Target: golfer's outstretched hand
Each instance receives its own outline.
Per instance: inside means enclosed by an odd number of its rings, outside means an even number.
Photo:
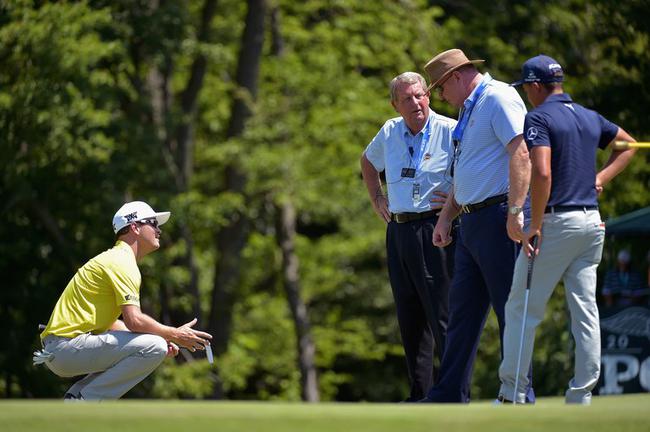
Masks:
[[[212,338],[211,334],[191,328],[196,324],[197,320],[195,317],[193,320],[177,328],[171,341],[181,346],[188,349],[193,352],[197,350],[197,349],[204,350],[206,346]]]

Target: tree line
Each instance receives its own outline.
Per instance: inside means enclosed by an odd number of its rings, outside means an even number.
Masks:
[[[66,384],[45,370],[31,367],[31,353],[38,345],[38,323],[46,322],[57,298],[76,269],[89,258],[113,245],[110,219],[124,201],[142,198],[157,209],[172,210],[172,219],[163,228],[161,251],[143,261],[142,308],[169,325],[199,318],[199,326],[213,334],[216,368],[186,351],[177,361],[170,361],[129,395],[133,397],[399,401],[406,392],[405,366],[385,264],[384,225],[373,213],[360,178],[357,158],[384,121],[396,115],[388,101],[388,81],[405,70],[419,71],[434,54],[454,46],[487,62],[484,69],[503,82],[516,79],[522,61],[541,52],[560,60],[568,77],[565,88],[578,102],[596,109],[640,139],[649,137],[647,80],[650,68],[648,2],[560,0],[474,1],[219,0],[135,0],[60,2],[18,0],[0,5],[0,218],[1,330],[6,340],[0,353],[0,395],[7,397],[60,397]],[[558,394],[571,374],[570,338],[561,295],[555,295],[538,341],[535,361],[544,364],[535,384],[540,395]],[[604,216],[612,217],[650,204],[648,155],[640,152],[630,167],[604,193],[600,200]],[[495,396],[499,356],[496,323],[491,319],[481,345],[473,386],[474,397]],[[454,118],[457,113],[434,97],[431,108]]]

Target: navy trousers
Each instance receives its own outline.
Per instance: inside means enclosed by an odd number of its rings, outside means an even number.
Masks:
[[[423,398],[436,380],[446,340],[448,313],[448,296],[454,265],[454,243],[442,249],[432,246],[432,236],[437,216],[427,219],[403,223],[389,222],[387,229],[386,240],[389,276],[397,311],[397,316],[405,354],[410,386],[410,394],[406,401],[417,401]]]
[[[511,288],[514,266],[519,250],[519,245],[508,238],[506,229],[507,211],[507,202],[486,207],[475,212],[460,215],[460,227],[457,239],[455,262],[455,272],[449,295],[450,314],[449,318],[446,350],[443,355],[439,380],[434,387],[429,390],[426,401],[433,402],[466,403],[470,402],[470,383],[479,342],[491,305],[495,312],[499,326],[501,345],[501,354],[503,358],[503,336],[505,324],[505,305]],[[534,402],[534,393],[530,387],[527,397],[529,402]]]

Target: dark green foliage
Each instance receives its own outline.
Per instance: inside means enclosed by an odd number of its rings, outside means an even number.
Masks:
[[[384,224],[373,214],[359,172],[358,157],[386,119],[397,115],[388,102],[388,82],[403,70],[419,71],[434,53],[460,46],[472,57],[486,59],[485,69],[502,81],[516,80],[522,61],[541,52],[559,59],[567,73],[566,88],[577,101],[598,110],[639,139],[650,139],[647,117],[650,58],[647,2],[599,1],[423,1],[269,0],[267,8],[278,12],[282,50],[272,44],[274,30],[267,24],[256,100],[244,95],[253,114],[240,137],[226,139],[233,97],[241,91],[234,82],[247,4],[241,0],[218,0],[208,37],[200,32],[204,1],[90,1],[57,3],[18,1],[0,7],[0,270],[0,332],[6,337],[0,355],[0,397],[59,397],[68,384],[42,368],[31,367],[31,352],[38,347],[37,323],[46,321],[56,300],[79,264],[112,245],[110,218],[124,200],[143,199],[174,214],[164,227],[162,250],[143,260],[143,309],[163,321],[176,324],[191,319],[196,295],[189,288],[192,276],[185,259],[190,246],[198,269],[199,319],[209,316],[216,261],[221,257],[214,240],[237,211],[250,217],[252,229],[240,258],[241,282],[236,290],[232,333],[228,348],[211,371],[200,354],[170,361],[128,395],[132,397],[208,398],[220,385],[226,398],[299,400],[301,396],[294,325],[282,286],[281,252],[277,243],[276,206],[290,199],[298,214],[296,252],[300,262],[301,295],[308,308],[322,400],[398,401],[407,393],[406,373],[385,262]],[[561,286],[552,298],[537,338],[534,368],[538,395],[562,394],[572,370],[572,348]],[[605,188],[601,203],[604,216],[611,217],[650,204],[648,152],[640,152],[626,172]],[[495,319],[489,319],[474,373],[472,396],[491,399],[497,392],[499,348]],[[193,115],[184,110],[184,93],[196,56],[204,56],[207,66]],[[178,128],[185,123],[192,127],[191,177],[179,176]],[[246,190],[234,192],[226,186],[227,167],[240,166],[247,174]],[[455,118],[453,109],[432,96],[432,108]],[[166,77],[166,95],[157,99],[155,78]],[[191,246],[183,230],[192,232]]]

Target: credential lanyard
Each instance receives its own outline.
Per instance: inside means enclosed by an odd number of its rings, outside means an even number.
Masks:
[[[425,130],[422,136],[418,150],[416,155],[413,160],[414,162],[414,167],[416,171],[419,169],[422,163],[422,159],[425,152],[425,148],[429,140],[430,134],[431,134],[429,126],[429,120],[425,125]]]
[[[474,93],[472,97],[467,99],[465,103],[464,108],[461,113],[461,116],[452,134],[452,139],[456,147],[460,143],[472,112],[476,104],[476,103],[487,86],[489,79],[485,78],[480,84]]]

